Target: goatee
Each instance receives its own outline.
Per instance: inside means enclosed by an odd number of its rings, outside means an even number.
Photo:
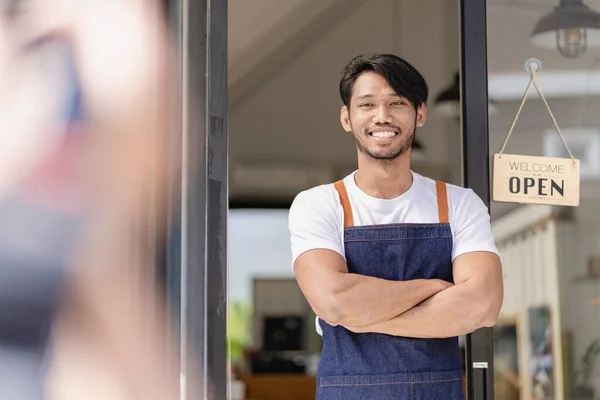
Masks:
[[[411,149],[415,139],[416,133],[416,126],[415,128],[407,139],[407,140],[400,144],[400,146],[394,149],[383,149],[379,152],[373,152],[366,148],[358,138],[355,132],[353,135],[356,145],[359,151],[371,158],[376,160],[385,161],[392,161],[396,159]],[[402,135],[401,131],[398,135]]]

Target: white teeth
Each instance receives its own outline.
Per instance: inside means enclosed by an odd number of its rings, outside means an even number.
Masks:
[[[395,136],[395,132],[389,131],[381,132],[377,131],[379,132],[372,132],[372,136],[380,138],[389,138]]]

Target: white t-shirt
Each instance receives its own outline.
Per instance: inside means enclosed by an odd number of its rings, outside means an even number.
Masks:
[[[327,249],[335,251],[345,257],[344,244],[344,231],[343,210],[338,193],[332,183],[315,187],[298,194],[290,208],[288,221],[291,238],[293,262],[304,252],[315,249]],[[372,197],[363,192],[356,184],[354,178],[356,171],[343,179],[348,195],[353,215],[354,226],[400,223],[438,223],[439,219],[436,184],[434,180],[413,172],[413,185],[404,193],[395,199],[381,199]],[[478,251],[487,251],[499,254],[491,231],[489,212],[482,200],[470,189],[447,184],[447,190],[449,221],[453,238],[452,260],[462,254]],[[322,334],[317,317],[316,326],[318,333]]]
[[[293,261],[305,252],[314,249],[330,249],[345,257],[344,244],[343,210],[337,192],[333,184],[326,184],[298,193],[289,211],[289,223]],[[413,172],[413,184],[405,193],[393,199],[380,199],[369,196],[355,184],[354,172],[343,179],[347,191],[353,214],[354,226],[400,223],[439,223],[436,184],[434,180]],[[479,197],[470,189],[447,184],[447,190],[449,221],[453,238],[452,260],[465,253],[477,251],[486,251],[498,253],[491,230],[489,211]]]

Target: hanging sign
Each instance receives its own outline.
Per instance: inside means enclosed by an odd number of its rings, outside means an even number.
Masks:
[[[500,152],[495,154],[493,170],[493,201],[503,202],[564,206],[578,206],[580,190],[580,161],[573,157],[544,96],[537,84],[535,77],[536,72],[542,66],[538,60],[531,59],[525,64],[531,74],[531,78],[520,106],[514,119]],[[504,150],[525,102],[531,85],[534,85],[540,97],[544,102],[558,132],[571,158],[555,158],[524,155],[504,154]]]
[[[579,206],[580,181],[580,165],[579,160],[572,160],[568,158],[555,158],[505,154],[496,154],[494,158],[494,171],[493,184],[495,201],[570,206]]]

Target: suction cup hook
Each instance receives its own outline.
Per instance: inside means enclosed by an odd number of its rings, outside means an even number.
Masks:
[[[525,62],[524,66],[526,71],[531,74],[535,72],[535,73],[539,72],[542,68],[542,64],[541,61],[535,58],[530,58]]]

